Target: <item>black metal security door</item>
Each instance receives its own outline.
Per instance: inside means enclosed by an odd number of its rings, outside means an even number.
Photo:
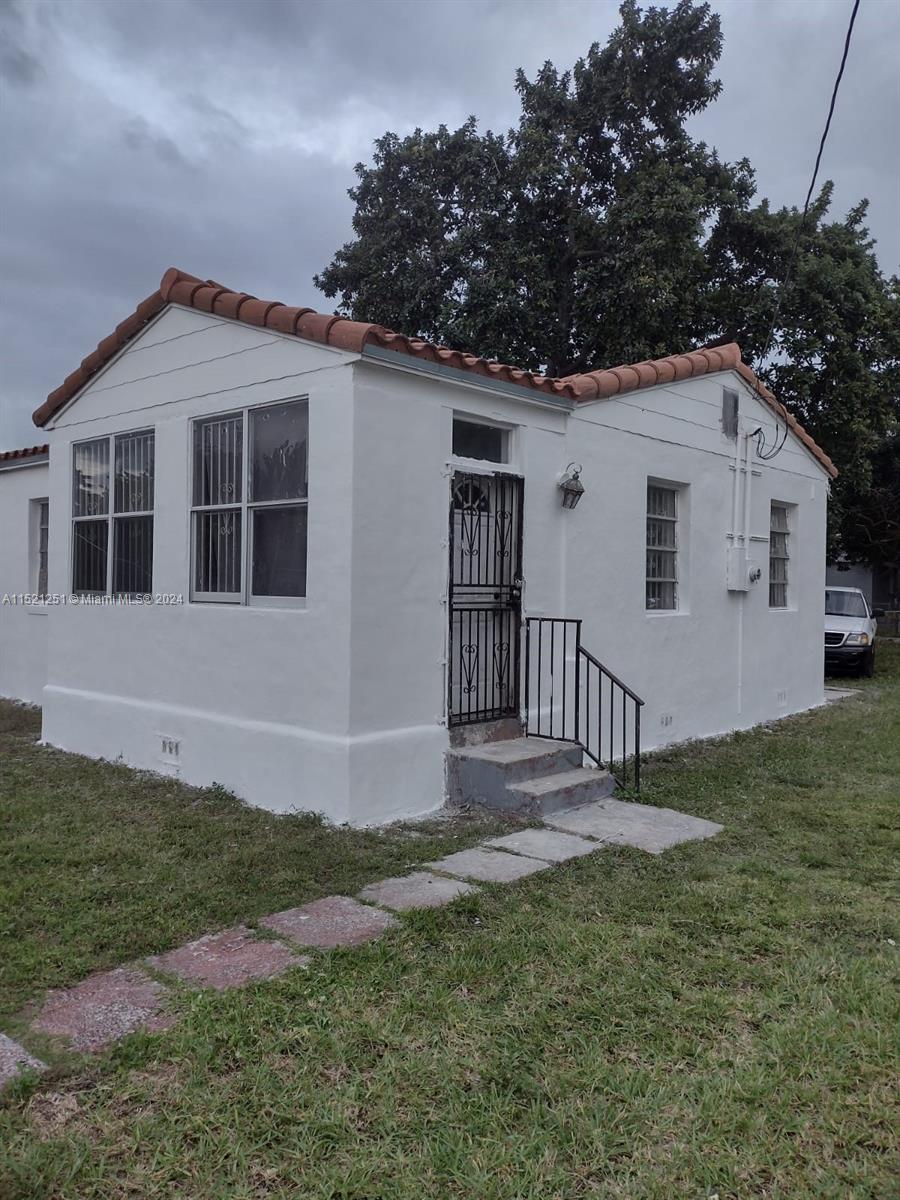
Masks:
[[[449,658],[449,721],[451,725],[481,722],[519,714],[519,668],[521,605],[522,515],[523,479],[506,474],[486,475],[456,472],[452,478],[450,511]]]

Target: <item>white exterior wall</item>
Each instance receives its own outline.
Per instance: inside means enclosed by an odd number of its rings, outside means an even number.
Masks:
[[[320,811],[335,821],[347,820],[349,800],[348,757],[350,610],[349,576],[353,459],[353,407],[349,356],[234,322],[225,322],[187,309],[171,308],[107,367],[53,423],[52,442],[50,591],[68,592],[71,581],[71,469],[73,441],[153,426],[156,438],[153,591],[184,596],[178,605],[58,607],[49,613],[49,673],[44,695],[44,740],[58,747],[172,774],[197,784],[220,783],[256,804],[278,812],[298,808]],[[196,417],[304,395],[309,397],[308,595],[305,608],[267,608],[190,602],[189,528],[191,420]],[[162,758],[162,737],[180,741],[178,766]]]
[[[46,460],[38,463],[24,459],[24,465],[0,468],[0,696],[40,704],[46,673],[47,649],[47,620],[45,608],[18,603],[18,595],[34,595],[38,589],[39,502],[48,498],[49,468]]]
[[[728,533],[742,531],[743,471],[739,471],[737,527],[731,530],[735,443],[720,431],[722,387],[738,390],[743,431],[763,426],[772,445],[776,432],[773,415],[735,372],[690,380],[580,407],[572,414],[414,372],[362,362],[353,369],[356,377],[351,723],[351,815],[360,821],[382,793],[390,793],[398,816],[431,807],[442,790],[441,749],[446,747],[446,687],[448,516],[453,411],[515,427],[508,469],[524,477],[523,614],[582,618],[584,645],[645,699],[641,736],[644,748],[726,732],[818,705],[823,699],[824,544],[828,481],[824,470],[793,437],[769,464],[757,459],[751,447],[750,554],[763,575],[745,594],[726,588]],[[647,478],[679,483],[679,610],[648,613],[645,604]],[[771,500],[795,505],[791,514],[789,603],[783,611],[768,606],[768,538]],[[572,460],[582,464],[586,493],[576,511],[563,511],[556,479]],[[469,468],[493,471],[494,465],[471,463]]]
[[[390,803],[391,816],[418,813],[437,807],[443,797],[443,752],[447,746],[445,661],[448,625],[447,606],[452,425],[454,412],[514,426],[508,470],[525,476],[524,519],[527,592],[558,597],[563,526],[550,483],[550,504],[541,485],[532,490],[531,481],[551,480],[565,465],[565,412],[533,405],[482,389],[361,361],[355,367],[355,498],[353,526],[351,757],[351,819],[363,822],[373,807]],[[492,464],[472,463],[462,469],[496,470]]]
[[[183,594],[180,606],[54,607],[43,620],[49,633],[49,668],[44,698],[44,740],[63,748],[177,774],[190,783],[220,782],[251,802],[279,812],[297,808],[324,812],[332,820],[364,824],[431,811],[442,801],[446,719],[447,586],[450,479],[454,468],[495,470],[491,464],[455,463],[451,456],[453,412],[502,423],[512,429],[509,470],[524,477],[524,614],[583,618],[584,645],[644,698],[644,747],[741,728],[822,702],[822,628],[827,477],[793,438],[769,465],[753,460],[751,528],[763,578],[744,595],[726,591],[725,562],[731,511],[734,446],[719,429],[722,385],[739,391],[745,427],[773,429],[773,416],[734,372],[689,380],[579,407],[575,412],[486,389],[461,374],[446,379],[407,368],[401,355],[392,367],[182,308],[171,308],[107,367],[53,423],[49,591],[68,593],[71,573],[71,444],[78,440],[153,426],[157,438],[153,592]],[[308,595],[304,609],[191,604],[189,525],[191,420],[196,417],[306,395],[310,405]],[[682,484],[679,539],[680,609],[672,615],[645,611],[645,522],[647,476]],[[768,609],[768,518],[772,498],[793,504],[790,601],[786,611]],[[576,511],[563,511],[556,479],[572,460],[582,463],[586,493]],[[180,741],[178,766],[162,758],[162,737]]]
[[[722,386],[738,391],[743,430],[765,428],[768,446],[775,444],[774,416],[736,373],[724,373],[649,389],[580,407],[568,426],[571,457],[583,463],[586,492],[577,510],[566,515],[569,545],[565,615],[582,617],[584,645],[643,698],[642,744],[647,749],[677,741],[723,733],[811,707],[823,701],[823,625],[828,475],[793,436],[769,463],[757,459],[751,439],[750,554],[763,576],[745,593],[726,590],[726,549],[731,528],[734,442],[723,435],[720,425]],[[679,497],[679,609],[673,613],[645,611],[645,525],[647,477],[683,485]],[[771,500],[795,505],[791,515],[788,608],[768,608],[768,537]]]

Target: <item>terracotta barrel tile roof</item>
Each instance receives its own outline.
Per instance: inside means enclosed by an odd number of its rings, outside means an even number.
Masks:
[[[162,278],[159,288],[142,302],[134,313],[117,327],[47,399],[32,415],[36,425],[43,426],[80,390],[88,380],[169,303],[178,304],[354,353],[360,353],[366,345],[375,345],[385,349],[483,375],[498,378],[546,393],[576,399],[576,390],[567,383],[436,345],[389,330],[379,324],[362,322],[257,298],[170,268]]]
[[[748,373],[754,386],[762,387],[754,373],[741,362],[740,348],[735,342],[721,347],[691,351],[656,360],[651,360],[569,376],[564,380],[575,388],[579,400],[605,398],[644,387],[668,383],[699,375],[730,369],[743,370],[741,374]],[[767,398],[774,400],[769,392]]]
[[[722,346],[697,350],[660,359],[568,376],[563,382],[574,386],[579,402],[605,398],[657,384],[666,384],[695,376],[732,369],[740,374],[761,399],[773,409],[833,478],[839,473],[831,459],[742,359],[737,342]]]
[[[789,426],[832,476],[838,474],[830,459],[741,360],[740,349],[736,343],[556,379],[398,333],[383,326],[263,300],[172,268],[165,272],[158,289],[145,299],[82,363],[33,414],[35,424],[42,427],[167,304],[177,304],[353,353],[361,353],[368,345],[570,400],[586,402],[727,369],[738,371],[756,392]]]
[[[20,449],[0,452],[0,462],[5,462],[15,460],[21,460],[48,454],[49,452],[49,444],[44,444]]]

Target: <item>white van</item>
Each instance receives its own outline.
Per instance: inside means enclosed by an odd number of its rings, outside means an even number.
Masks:
[[[856,588],[827,587],[825,594],[825,631],[824,638],[826,671],[837,669],[849,669],[860,675],[871,677],[874,673],[875,657],[876,618],[884,615],[882,610],[870,611],[867,601],[862,591]]]

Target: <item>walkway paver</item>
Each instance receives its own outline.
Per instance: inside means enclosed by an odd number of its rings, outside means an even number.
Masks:
[[[564,831],[598,839],[606,843],[621,844],[658,854],[671,847],[687,841],[708,838],[722,831],[722,825],[668,809],[608,799],[595,803],[546,817],[546,824]]]
[[[329,896],[299,907],[273,914],[260,920],[259,924],[280,934],[298,945],[325,949],[344,946],[355,946],[375,939],[389,929],[399,927],[400,923],[395,917],[379,909],[345,896]]]
[[[246,926],[238,926],[219,933],[209,934],[165,954],[144,960],[150,965],[162,972],[174,975],[184,981],[221,990],[242,985],[252,981],[271,979],[291,967],[306,965],[310,959],[296,956],[293,951],[282,943],[255,938]]]
[[[35,1031],[68,1039],[74,1049],[85,1052],[96,1051],[138,1029],[157,1031],[168,1028],[175,1018],[165,1011],[166,988],[136,967],[120,967],[110,971],[93,975],[71,988],[49,992],[39,1013],[30,1026]]]
[[[425,864],[430,868],[461,877],[485,882],[508,883],[549,868],[550,862],[508,854],[500,850],[473,847],[450,855],[439,861]]]
[[[405,911],[418,908],[433,908],[445,905],[463,895],[473,893],[480,889],[462,881],[438,876],[426,871],[418,871],[407,876],[389,878],[367,886],[357,894],[360,898],[396,911]]]
[[[0,1032],[0,1089],[29,1069],[41,1071],[46,1070],[46,1065],[30,1053],[16,1041]]]
[[[555,863],[563,862],[578,857],[585,856],[600,849],[597,842],[547,828],[528,828],[520,831],[488,840],[484,845],[510,851],[514,853]]]
[[[401,911],[442,906],[480,889],[466,880],[507,883],[547,869],[552,865],[589,854],[609,843],[624,844],[657,854],[679,843],[713,836],[723,830],[720,824],[667,809],[607,798],[545,817],[545,827],[522,829],[425,865],[445,874],[424,870],[375,882],[358,892],[359,900],[344,896],[332,896],[264,917],[259,924],[301,947],[327,948],[360,945],[401,924],[386,909]],[[168,989],[134,964],[91,976],[70,989],[50,991],[30,1028],[38,1032],[67,1038],[77,1051],[96,1051],[138,1029],[156,1031],[168,1028],[176,1018],[165,1008]],[[241,925],[197,939],[169,952],[145,960],[147,965],[191,983],[220,990],[270,978],[311,961],[280,941],[263,940]],[[45,1065],[7,1035],[0,1033],[0,1088],[27,1069],[45,1070]]]

